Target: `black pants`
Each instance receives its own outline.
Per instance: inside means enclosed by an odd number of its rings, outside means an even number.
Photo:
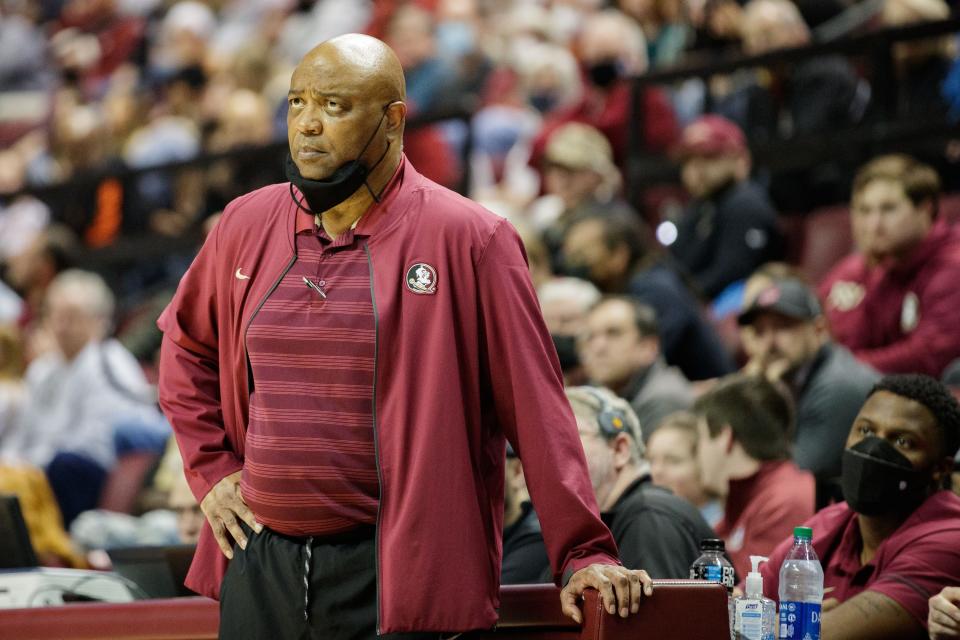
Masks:
[[[376,640],[439,640],[441,633],[425,633],[376,635],[377,601],[375,542],[372,528],[355,534],[325,539],[300,539],[287,537],[264,529],[260,535],[243,526],[249,540],[245,551],[234,545],[234,558],[230,563],[221,588],[219,636],[221,640]]]

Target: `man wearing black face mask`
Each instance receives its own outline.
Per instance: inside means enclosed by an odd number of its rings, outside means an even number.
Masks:
[[[652,589],[648,575],[617,566],[615,543],[599,516],[552,342],[540,314],[518,233],[503,219],[421,176],[404,156],[405,88],[401,64],[391,49],[377,39],[352,33],[320,44],[305,56],[292,74],[288,96],[289,182],[265,187],[230,202],[157,324],[164,330],[159,400],[176,434],[188,481],[207,519],[186,584],[204,595],[221,598],[221,638],[428,639],[495,625],[500,559],[497,553],[503,517],[504,440],[508,438],[524,463],[526,480],[548,538],[547,551],[564,612],[578,622],[583,618],[575,602],[586,588],[602,588],[607,610],[626,617]]]
[[[928,600],[945,586],[960,583],[960,498],[944,488],[960,438],[960,407],[944,385],[927,376],[913,374],[884,377],[874,388],[853,423],[843,456],[843,489],[846,501],[823,509],[806,524],[813,528],[813,544],[824,567],[825,598],[821,621],[822,637],[837,640],[857,638],[926,638]],[[774,552],[763,569],[765,593],[772,598],[777,598],[779,568],[793,541],[785,540]]]
[[[535,140],[532,151],[531,166],[540,167],[547,141],[555,129],[569,122],[580,122],[596,127],[605,135],[612,145],[616,163],[623,168],[627,150],[630,109],[630,76],[644,73],[648,67],[645,38],[641,29],[632,19],[616,9],[606,9],[587,18],[578,36],[576,49],[580,57],[584,86],[582,98],[572,105],[554,111]],[[666,95],[657,88],[647,88],[642,95],[642,142],[645,152],[666,152],[680,134],[675,114]]]

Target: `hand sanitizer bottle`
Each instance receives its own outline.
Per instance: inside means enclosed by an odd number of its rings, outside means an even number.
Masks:
[[[757,556],[750,556],[752,568],[746,579],[746,594],[735,599],[733,607],[734,619],[733,631],[735,640],[776,640],[776,605],[773,600],[763,597],[763,581],[759,569],[759,563],[767,561],[767,557]]]

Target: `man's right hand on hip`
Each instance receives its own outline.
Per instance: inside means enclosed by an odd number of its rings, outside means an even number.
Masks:
[[[241,470],[225,477],[212,488],[199,504],[211,527],[216,540],[221,550],[228,559],[233,559],[232,545],[227,535],[227,532],[242,549],[246,549],[247,539],[240,525],[241,520],[257,533],[262,532],[262,525],[256,521],[253,513],[243,500],[240,491]]]

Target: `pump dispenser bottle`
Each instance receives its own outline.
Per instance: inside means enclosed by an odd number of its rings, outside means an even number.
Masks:
[[[768,561],[766,557],[758,556],[750,556],[752,570],[748,575],[745,582],[746,591],[745,595],[734,599],[733,607],[734,619],[733,632],[734,640],[776,640],[776,605],[773,600],[763,596],[763,581],[762,576],[759,572],[759,563]]]

